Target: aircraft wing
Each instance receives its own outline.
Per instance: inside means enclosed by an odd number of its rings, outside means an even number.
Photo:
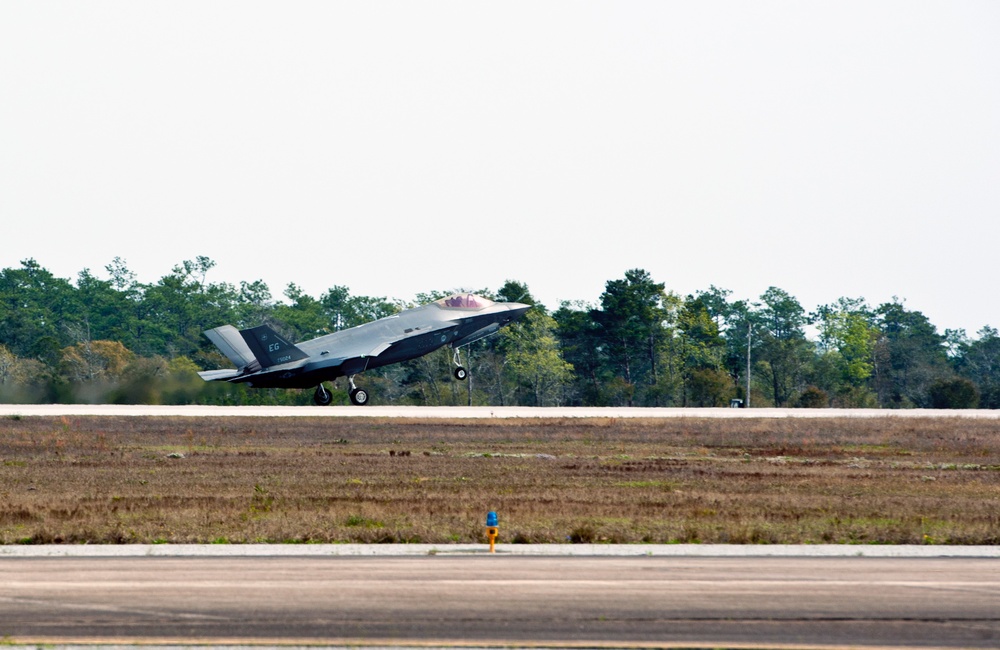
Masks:
[[[375,357],[381,354],[390,348],[412,338],[437,332],[445,333],[457,327],[458,323],[450,322],[437,322],[418,327],[408,328],[401,333],[395,332],[381,332],[376,335],[355,335],[350,339],[330,343],[330,351],[335,353],[337,359],[349,359]]]
[[[395,342],[385,342],[380,344],[371,350],[366,356],[373,357],[377,356],[383,352],[391,347]]]
[[[392,347],[410,339],[429,334],[438,333],[445,334],[457,328],[459,323],[447,321],[445,322],[439,322],[423,327],[416,327],[406,330],[403,335],[392,340],[384,342],[371,350],[366,356],[377,356]]]
[[[401,335],[382,336],[375,340],[370,339],[356,341],[347,345],[337,346],[337,355],[330,360],[341,366],[342,372],[349,375],[361,372],[367,367],[369,359],[377,357],[391,348],[419,336],[438,333],[445,334],[458,327],[458,323],[450,322],[440,322],[418,327],[410,328]]]

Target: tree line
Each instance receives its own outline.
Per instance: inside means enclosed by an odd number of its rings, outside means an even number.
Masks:
[[[471,381],[452,381],[450,349],[363,375],[378,403],[445,405],[728,406],[733,399],[754,407],[950,408],[1000,408],[1000,333],[987,325],[973,338],[961,330],[939,331],[921,312],[910,310],[898,299],[873,307],[862,298],[842,298],[809,312],[789,293],[772,286],[755,301],[732,300],[730,291],[713,286],[685,297],[669,290],[643,269],[634,269],[607,283],[597,305],[566,301],[553,312],[535,301],[525,283],[509,279],[501,288],[473,290],[489,298],[537,305],[522,320],[463,350]],[[303,340],[367,322],[453,292],[429,291],[409,303],[396,299],[352,295],[346,286],[334,286],[316,298],[291,283],[277,300],[265,282],[217,283],[207,279],[216,262],[201,256],[179,264],[155,283],[141,284],[122,258],[114,258],[101,278],[85,268],[74,281],[56,277],[32,258],[0,272],[0,402],[70,402],[252,404],[306,404],[312,391],[248,389],[239,385],[201,381],[196,371],[231,366],[201,332],[228,322],[241,329],[265,323],[293,341]],[[334,385],[335,397],[346,403],[345,386]]]

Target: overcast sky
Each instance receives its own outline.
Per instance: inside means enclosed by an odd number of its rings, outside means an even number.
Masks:
[[[942,329],[1000,326],[997,262],[1000,245],[1000,2],[942,2],[411,2],[18,2],[0,1],[0,268],[32,258],[61,277],[72,278],[85,267],[106,278],[105,265],[120,255],[145,283],[160,279],[177,263],[204,254],[217,262],[209,281],[265,280],[277,298],[291,281],[316,297],[333,285],[347,285],[352,293],[410,300],[420,291],[490,287],[516,278],[552,309],[563,300],[597,301],[606,282],[637,266],[682,295],[714,285],[731,289],[735,298],[755,298],[773,284],[796,296],[807,310],[847,295],[880,304],[896,294]]]

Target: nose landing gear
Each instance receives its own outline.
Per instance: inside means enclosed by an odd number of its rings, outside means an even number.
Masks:
[[[460,349],[455,347],[453,361],[456,366],[453,372],[453,376],[460,381],[464,381],[468,376],[468,371],[461,365]]]

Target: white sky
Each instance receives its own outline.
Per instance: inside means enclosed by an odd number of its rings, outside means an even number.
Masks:
[[[716,284],[752,299],[774,284],[796,296],[807,310],[844,296],[864,296],[874,305],[898,295],[943,328],[1000,326],[996,268],[1000,238],[1000,2],[801,2],[158,2],[4,2],[0,9],[0,269],[32,257],[61,277],[73,278],[86,266],[105,278],[104,265],[121,255],[144,283],[155,281],[183,260],[206,254],[217,262],[209,281],[266,280],[276,298],[293,281],[315,297],[337,283],[357,294],[411,299],[420,291],[501,286],[507,278],[526,282],[536,297],[554,309],[562,299],[597,302],[606,282],[637,266],[682,295]]]

